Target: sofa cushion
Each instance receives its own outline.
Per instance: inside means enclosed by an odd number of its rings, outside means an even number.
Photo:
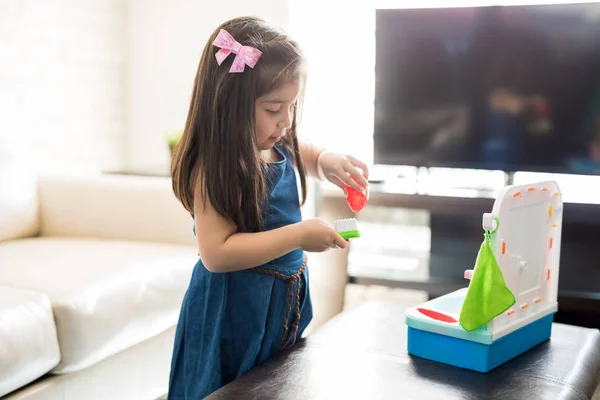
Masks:
[[[66,238],[46,238],[40,237],[0,243],[0,284],[8,285],[42,291],[48,295],[52,303],[61,352],[61,363],[53,369],[53,373],[66,373],[82,369],[122,350],[162,332],[176,324],[182,299],[197,259],[196,249],[192,246],[137,242]]]
[[[14,152],[9,152],[11,146],[5,146],[0,140],[0,242],[16,238],[26,237],[35,235],[40,230],[37,180],[36,175],[29,165]]]
[[[39,292],[9,287],[0,286],[0,397],[40,377],[48,372],[59,363],[60,354],[50,300],[45,294]]]
[[[41,235],[49,237],[88,237],[115,240],[130,240],[188,245],[196,247],[196,240],[192,231],[194,224],[193,219],[173,194],[171,179],[165,177],[135,176],[112,174],[100,174],[96,176],[40,176],[39,185]]]

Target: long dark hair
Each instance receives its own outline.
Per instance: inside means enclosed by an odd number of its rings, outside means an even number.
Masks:
[[[240,17],[225,22],[214,31],[208,40],[201,57],[195,79],[191,101],[182,137],[174,152],[171,168],[172,184],[175,195],[189,212],[194,212],[194,188],[200,183],[200,194],[205,204],[207,198],[218,213],[227,220],[236,224],[239,231],[258,231],[264,228],[261,211],[266,197],[266,186],[265,165],[261,159],[256,138],[255,105],[257,99],[277,89],[286,83],[305,80],[304,58],[298,44],[283,31],[259,18],[251,17]],[[240,44],[260,49],[262,55],[253,69],[246,66],[244,73],[228,73],[235,55],[231,54],[219,67],[215,59],[215,54],[219,49],[212,44],[220,30],[225,28]],[[297,129],[301,103],[295,109],[291,126],[282,142],[293,156],[301,183],[302,193],[301,205],[306,201],[306,172],[299,152]]]

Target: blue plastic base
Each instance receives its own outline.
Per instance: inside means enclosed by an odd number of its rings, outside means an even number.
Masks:
[[[554,314],[549,314],[493,342],[489,345],[430,332],[408,327],[408,353],[418,357],[484,373],[488,372],[550,338]]]

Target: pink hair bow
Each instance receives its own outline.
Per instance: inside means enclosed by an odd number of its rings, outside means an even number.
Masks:
[[[231,73],[240,73],[244,71],[246,64],[253,69],[262,54],[262,52],[253,47],[247,46],[243,46],[233,38],[231,34],[222,28],[213,43],[214,46],[221,48],[215,55],[218,65],[219,65],[233,52],[236,56],[229,71]]]

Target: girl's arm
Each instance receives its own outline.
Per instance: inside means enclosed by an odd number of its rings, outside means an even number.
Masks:
[[[309,176],[316,179],[322,179],[318,172],[318,160],[319,156],[325,149],[314,144],[306,138],[298,135],[298,142],[301,155],[306,169]]]
[[[306,138],[299,136],[298,141],[301,155],[306,169],[309,176],[324,181],[328,181],[333,183],[344,190],[346,185],[361,191],[368,186],[368,167],[361,161],[350,155],[343,155],[331,152],[321,147],[316,146]],[[362,174],[358,172],[357,167],[361,170]]]
[[[253,268],[261,265],[297,249],[300,245],[300,232],[296,224],[269,231],[256,233],[237,233],[237,227],[230,221],[225,220],[213,207],[207,196],[205,204],[202,200],[199,189],[200,185],[196,185],[194,207],[194,217],[199,255],[207,269],[212,272],[230,272]]]
[[[244,270],[254,268],[280,257],[300,247],[306,251],[323,251],[332,247],[347,248],[347,243],[332,227],[317,219],[303,221],[268,231],[252,233],[238,233],[235,225],[218,214],[207,198],[205,204],[202,200],[199,183],[195,188],[194,201],[194,215],[198,249],[198,253],[205,267],[211,272],[222,273]]]

